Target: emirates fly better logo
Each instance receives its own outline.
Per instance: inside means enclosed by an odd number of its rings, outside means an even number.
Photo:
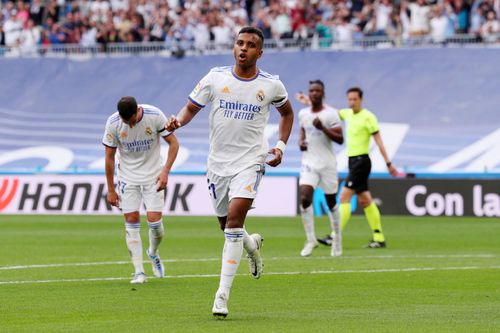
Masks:
[[[14,197],[18,187],[19,183],[19,179],[15,178],[16,179],[10,179],[6,178],[8,179],[3,179],[1,183],[0,184],[0,212],[6,208],[10,203]]]

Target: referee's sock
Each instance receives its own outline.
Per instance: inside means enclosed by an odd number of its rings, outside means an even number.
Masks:
[[[374,202],[373,201],[370,205],[363,209],[367,218],[369,224],[373,232],[373,240],[377,242],[385,242],[385,238],[382,231],[381,220],[380,213],[378,208]]]
[[[341,230],[343,230],[348,222],[351,216],[351,204],[349,203],[341,203],[340,206],[339,210],[340,212]]]

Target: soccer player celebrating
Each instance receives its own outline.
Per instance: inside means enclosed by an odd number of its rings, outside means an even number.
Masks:
[[[286,89],[278,77],[264,72],[257,67],[257,61],[262,55],[264,38],[261,31],[252,27],[244,27],[238,33],[233,50],[235,66],[213,68],[198,84],[191,93],[187,103],[176,116],[172,116],[167,123],[166,130],[172,131],[186,125],[208,102],[213,107],[209,116],[210,136],[210,146],[208,158],[207,175],[208,188],[217,217],[225,236],[225,242],[222,254],[222,264],[219,288],[216,293],[212,311],[215,317],[226,317],[228,313],[227,305],[235,274],[239,266],[243,248],[247,251],[251,275],[255,278],[259,278],[263,269],[261,253],[262,237],[257,234],[248,235],[244,227],[245,219],[256,195],[260,180],[264,173],[264,163],[274,167],[280,164],[293,123],[293,112]],[[274,148],[268,150],[267,141],[264,135],[264,130],[268,122],[270,105],[274,105],[280,114],[279,131],[279,140]],[[272,159],[265,162],[267,153],[272,154]]]
[[[373,237],[367,247],[372,248],[382,248],[386,247],[385,238],[382,229],[380,214],[379,210],[372,198],[371,194],[368,187],[368,180],[371,170],[371,161],[368,154],[369,150],[370,138],[373,138],[387,166],[389,172],[392,176],[396,176],[398,172],[396,168],[391,162],[386,152],[379,129],[377,118],[373,113],[362,107],[363,92],[359,87],[354,87],[347,90],[347,97],[350,108],[340,110],[340,118],[346,122],[347,152],[349,159],[348,163],[349,173],[346,180],[346,184],[342,189],[340,197],[341,204],[340,205],[341,229],[343,230],[350,218],[351,214],[351,200],[354,193],[356,193],[359,201],[364,210],[368,222],[373,232]]]
[[[167,120],[162,111],[153,106],[145,104],[138,105],[134,97],[127,96],[120,99],[117,105],[118,111],[108,118],[104,135],[102,141],[105,147],[105,171],[108,189],[107,200],[111,205],[121,208],[125,218],[126,242],[135,270],[131,283],[142,283],[146,282],[143,264],[142,243],[140,233],[140,217],[139,210],[142,199],[146,207],[149,230],[149,246],[147,254],[152,264],[153,272],[156,277],[162,278],[165,274],[163,265],[160,258],[158,249],[164,235],[164,229],[162,221],[162,215],[165,191],[168,181],[168,175],[178,153],[179,144],[174,134],[166,131],[164,127]],[[169,144],[168,154],[166,163],[162,166],[160,151],[160,136]],[[118,158],[118,194],[115,188],[114,180],[115,164],[115,155],[118,148],[119,153]]]
[[[320,80],[309,81],[309,102],[311,106],[301,109],[298,114],[300,127],[299,146],[303,152],[302,163],[299,183],[301,204],[300,209],[307,240],[300,256],[309,256],[318,244],[315,236],[313,207],[311,206],[314,190],[317,186],[321,187],[324,191],[329,210],[328,215],[332,231],[333,244],[331,254],[333,256],[340,256],[342,251],[339,214],[336,203],[336,195],[338,188],[338,181],[336,156],[331,144],[333,141],[339,144],[343,144],[343,135],[337,110],[323,103],[325,94],[324,83]]]

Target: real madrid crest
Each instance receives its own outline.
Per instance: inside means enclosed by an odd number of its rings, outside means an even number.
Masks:
[[[119,135],[120,139],[124,140],[122,139],[125,139],[127,136],[127,132],[123,131],[122,132],[121,131]]]
[[[153,132],[151,128],[149,127],[147,127],[145,131],[147,133],[145,134],[152,135]]]
[[[256,99],[260,102],[261,102],[265,99],[265,95],[263,90],[261,90],[263,89],[259,90],[256,96]]]

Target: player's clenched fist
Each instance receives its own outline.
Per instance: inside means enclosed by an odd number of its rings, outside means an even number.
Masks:
[[[181,123],[180,122],[176,117],[177,116],[172,115],[167,121],[165,127],[166,130],[170,132],[171,132],[181,127]]]
[[[266,164],[271,165],[269,166],[275,167],[281,163],[282,157],[283,154],[281,150],[277,148],[272,148],[268,153],[274,156],[274,158],[273,159],[266,162]]]
[[[120,198],[116,192],[112,191],[109,191],[107,195],[107,199],[108,203],[112,205],[112,206],[119,207],[120,199]]]

